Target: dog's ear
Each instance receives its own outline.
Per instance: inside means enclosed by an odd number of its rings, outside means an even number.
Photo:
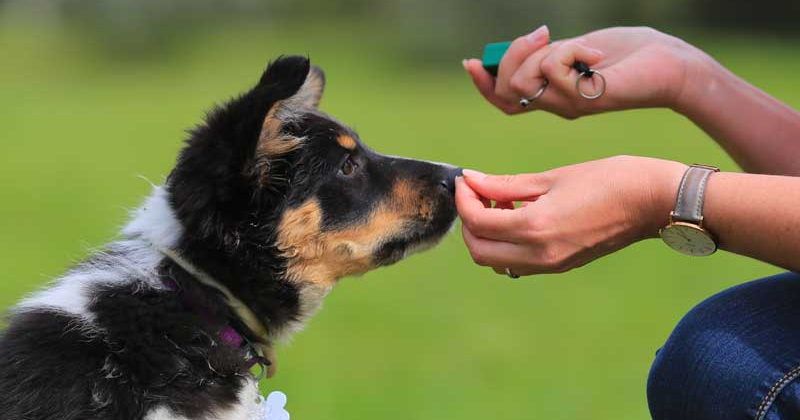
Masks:
[[[298,120],[318,105],[325,84],[322,71],[310,65],[308,58],[299,56],[285,56],[270,63],[258,82],[252,89],[209,112],[205,123],[192,130],[188,141],[168,182],[172,197],[173,206],[188,230],[200,235],[214,235],[226,242],[236,243],[235,236],[230,236],[231,226],[245,214],[253,195],[250,189],[253,181],[274,191],[284,187],[280,181],[290,162],[286,155],[302,146],[303,138],[288,134],[287,125]]]
[[[275,157],[293,151],[302,145],[304,138],[286,134],[285,125],[295,122],[310,110],[318,106],[324,90],[325,80],[324,74],[320,68],[311,66],[307,58],[298,56],[290,56],[281,58],[270,64],[262,76],[257,89],[262,89],[266,92],[275,92],[284,93],[283,97],[272,104],[264,119],[256,148],[255,168],[262,180],[267,178],[270,165],[270,160]],[[286,95],[289,90],[293,93]]]
[[[325,75],[321,68],[314,66],[310,66],[306,79],[298,92],[292,99],[293,100],[302,103],[306,106],[318,107],[324,91],[325,85]]]
[[[299,110],[305,108],[312,108],[318,106],[324,90],[325,80],[323,71],[315,66],[311,66],[308,58],[300,56],[287,56],[279,58],[270,64],[261,77],[257,89],[284,91],[282,95],[278,93],[277,97],[286,101],[285,106]]]
[[[286,108],[290,108],[295,111],[317,107],[321,101],[325,84],[325,77],[323,72],[319,67],[311,66],[308,58],[300,56],[288,56],[279,58],[270,64],[263,74],[256,89],[272,93],[277,99],[282,100],[281,105]]]

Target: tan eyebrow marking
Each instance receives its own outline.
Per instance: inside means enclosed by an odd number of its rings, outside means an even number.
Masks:
[[[341,146],[349,150],[353,150],[357,147],[357,142],[351,136],[347,135],[340,135],[337,140],[340,146]]]

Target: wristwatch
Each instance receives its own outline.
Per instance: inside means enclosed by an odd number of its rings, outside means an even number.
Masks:
[[[695,164],[689,167],[682,178],[678,192],[675,208],[670,214],[670,220],[668,225],[660,229],[659,233],[663,241],[673,249],[690,256],[705,256],[713,254],[719,246],[713,234],[703,227],[703,208],[706,185],[709,178],[712,174],[719,171],[717,167]]]

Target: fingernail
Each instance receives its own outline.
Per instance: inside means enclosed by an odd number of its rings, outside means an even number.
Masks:
[[[473,170],[467,169],[463,169],[463,172],[464,176],[465,176],[477,179],[481,179],[486,177],[487,175],[481,172]]]
[[[525,37],[530,43],[537,43],[543,41],[549,34],[549,29],[547,25],[543,25]]]
[[[462,61],[462,65],[464,69],[468,71],[467,64],[468,60],[467,59],[463,59]]]

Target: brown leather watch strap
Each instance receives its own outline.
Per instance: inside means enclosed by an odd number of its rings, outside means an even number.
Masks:
[[[703,208],[705,191],[708,179],[712,173],[719,172],[719,168],[696,164],[689,167],[682,179],[679,189],[675,208],[672,214],[673,219],[690,222],[701,225],[703,217]]]

